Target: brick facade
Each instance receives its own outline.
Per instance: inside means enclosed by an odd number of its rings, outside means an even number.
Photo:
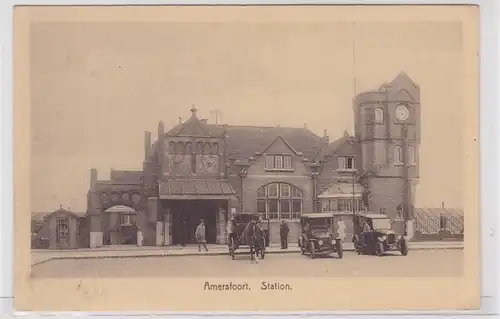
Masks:
[[[302,213],[321,212],[322,202],[318,196],[326,191],[332,184],[340,182],[362,184],[365,189],[359,195],[369,210],[378,213],[383,210],[392,218],[396,218],[398,205],[413,205],[415,186],[418,180],[418,153],[420,142],[420,115],[419,88],[404,74],[400,74],[390,83],[375,91],[361,93],[355,98],[354,113],[355,132],[353,137],[348,134],[330,143],[326,133],[321,137],[304,128],[270,127],[255,127],[207,124],[205,120],[199,119],[193,107],[190,119],[166,131],[163,122],[158,123],[158,141],[151,142],[151,134],[146,132],[144,149],[145,157],[141,171],[112,171],[109,181],[98,181],[95,170],[91,171],[91,186],[88,197],[88,210],[91,246],[98,246],[109,242],[109,231],[116,229],[103,212],[113,205],[126,205],[137,210],[137,226],[143,233],[145,245],[155,245],[166,240],[160,240],[158,230],[162,228],[158,222],[168,228],[170,221],[165,220],[165,212],[170,201],[178,201],[182,198],[214,200],[223,200],[228,203],[227,210],[257,212],[257,193],[260,188],[271,183],[286,183],[300,190],[302,197]],[[192,179],[208,187],[203,193],[196,189],[173,190],[168,181],[180,181]],[[406,168],[395,161],[397,147],[405,148],[412,146],[414,161]],[[227,213],[214,212],[216,220],[217,243],[224,243]],[[396,118],[396,109],[402,103],[408,105],[410,115],[404,124]],[[271,221],[271,242],[279,242],[279,219]],[[348,239],[352,231],[352,220],[347,215],[342,218],[342,226]],[[226,182],[231,186],[230,193],[218,194],[209,185],[222,185]],[[295,242],[298,225],[296,220],[290,220],[290,240]],[[339,167],[339,158],[354,158],[353,168]],[[282,159],[275,163],[277,167],[268,167],[269,156],[277,156]],[[411,192],[405,193],[405,181],[412,181]],[[155,204],[158,194],[162,198],[159,212]]]

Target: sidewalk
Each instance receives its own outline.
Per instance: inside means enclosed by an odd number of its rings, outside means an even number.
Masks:
[[[203,251],[199,253],[197,245],[189,245],[185,247],[179,246],[166,246],[162,247],[150,246],[136,247],[138,246],[112,246],[89,249],[91,248],[72,250],[31,250],[31,256],[32,257],[31,264],[32,266],[54,259],[80,259],[103,258],[139,258],[150,257],[173,256],[190,256],[207,255],[211,256],[218,255],[228,255],[228,245],[217,245],[213,244],[207,246],[209,250],[208,252]],[[448,249],[463,249],[463,242],[410,242],[409,245],[410,250],[425,250]],[[288,250],[281,250],[279,245],[272,245],[266,248],[266,253],[299,253],[300,249],[295,244],[289,246]],[[344,243],[343,246],[344,251],[354,251],[353,243]],[[248,253],[248,248],[243,247],[235,252],[238,253]]]

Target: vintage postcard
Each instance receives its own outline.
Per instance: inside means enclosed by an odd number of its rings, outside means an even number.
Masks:
[[[478,93],[479,7],[469,6],[328,6],[16,7],[14,20],[15,202],[15,306],[17,310],[116,311],[258,311],[409,310],[479,309],[479,280]]]

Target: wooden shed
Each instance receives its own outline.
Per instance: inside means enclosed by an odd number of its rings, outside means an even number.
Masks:
[[[49,242],[48,249],[76,249],[82,247],[82,240],[85,236],[81,232],[86,228],[84,224],[85,219],[82,214],[81,214],[65,209],[61,208],[49,214],[44,217],[42,226],[40,230],[40,236],[48,239]]]

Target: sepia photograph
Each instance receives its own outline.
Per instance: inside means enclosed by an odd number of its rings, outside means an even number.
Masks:
[[[254,298],[265,310],[472,309],[479,307],[478,103],[478,7],[468,6],[330,6],[16,7],[14,18],[15,126],[16,281],[16,300],[26,310],[133,310],[232,311],[257,310]]]

